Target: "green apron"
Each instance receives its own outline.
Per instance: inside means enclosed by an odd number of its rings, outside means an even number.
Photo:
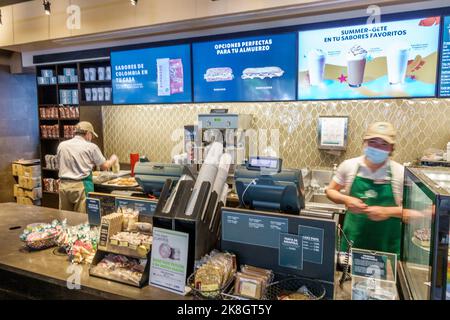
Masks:
[[[85,178],[81,180],[83,182],[85,194],[87,198],[89,193],[90,192],[94,192],[94,189],[93,176],[91,172],[90,175]]]
[[[354,213],[347,211],[345,217],[343,230],[348,239],[353,241],[353,247],[356,248],[371,250],[394,253],[399,256],[400,251],[401,229],[401,219],[393,217],[383,221],[371,221],[365,213]],[[363,200],[369,206],[375,206],[392,207],[397,206],[393,192],[391,181],[381,181],[381,182],[357,176],[360,168],[358,165],[357,173],[350,191],[350,196]],[[342,241],[341,250],[346,252],[347,248],[346,241]],[[388,171],[389,180],[393,180],[389,166]]]

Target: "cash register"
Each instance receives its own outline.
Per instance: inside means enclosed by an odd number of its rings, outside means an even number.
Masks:
[[[261,157],[250,157],[246,164],[237,167],[234,175],[235,185],[241,207],[253,210],[257,210],[283,213],[290,214],[299,214],[301,209],[305,207],[304,202],[303,183],[301,169],[282,169],[282,159],[271,157]]]
[[[183,173],[184,167],[183,165],[162,163],[146,162],[137,162],[134,171],[136,180],[142,189],[145,194],[154,196],[159,197],[163,188],[165,184],[170,184],[169,188],[175,186],[178,181]]]

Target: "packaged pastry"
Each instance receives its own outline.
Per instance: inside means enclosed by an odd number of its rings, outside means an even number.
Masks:
[[[260,275],[264,276],[271,277],[273,273],[272,270],[265,269],[252,266],[248,265],[245,265],[241,266],[241,272],[246,273],[254,274],[256,275]]]
[[[149,234],[153,233],[152,232],[152,224],[150,223],[142,222],[138,222],[134,224],[138,232]]]
[[[256,267],[248,265],[241,266],[241,271],[237,274],[235,282],[235,294],[244,297],[255,299],[261,299],[265,292],[267,287],[271,282],[273,278],[273,272],[270,270]]]
[[[201,263],[202,263],[195,273],[194,285],[197,290],[201,291],[203,295],[212,296],[219,293],[234,276],[236,270],[235,255],[228,253],[223,253],[218,251],[214,251],[209,255],[203,257]]]
[[[244,297],[255,299],[261,299],[262,297],[264,286],[264,280],[260,277],[252,275],[245,274],[238,272],[236,276],[234,292],[237,295]]]
[[[134,284],[138,286],[143,275],[147,261],[146,259],[140,259],[132,258],[121,255],[112,254],[108,254],[96,265],[91,267],[91,274],[107,278],[113,280],[125,282]]]
[[[133,211],[133,212],[123,214],[123,230],[128,231],[136,231],[137,229],[136,223],[138,222],[138,218],[139,214],[137,211]]]
[[[205,292],[211,291],[215,291],[219,290],[222,286],[223,276],[223,271],[218,266],[211,264],[205,264],[201,268],[197,270],[195,277],[195,289]]]

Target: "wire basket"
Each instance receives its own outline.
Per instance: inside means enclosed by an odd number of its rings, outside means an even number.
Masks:
[[[203,300],[205,299],[208,300],[222,300],[223,298],[222,293],[228,290],[228,289],[234,282],[235,276],[233,275],[225,284],[225,285],[220,288],[216,290],[209,290],[211,291],[204,290],[200,290],[195,287],[195,277],[196,273],[195,272],[189,276],[187,280],[187,284],[192,291],[193,294],[195,298]]]
[[[278,281],[274,282],[267,287],[266,294],[263,298],[265,300],[318,300],[323,299],[326,293],[325,287],[321,283],[316,280],[298,277],[291,277]]]

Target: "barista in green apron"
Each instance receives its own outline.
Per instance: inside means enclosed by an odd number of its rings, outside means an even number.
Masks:
[[[60,180],[59,193],[59,208],[63,210],[82,212],[86,212],[86,199],[89,193],[94,191],[94,187],[92,171],[96,166],[103,170],[107,170],[113,166],[118,160],[117,156],[113,155],[107,161],[96,144],[91,142],[94,136],[98,137],[91,123],[83,121],[76,125],[74,138],[61,142],[58,147],[56,159],[59,166],[59,176]]]
[[[343,229],[347,238],[353,241],[353,247],[357,248],[394,253],[399,255],[400,249],[401,227],[401,199],[395,195],[393,184],[397,185],[397,193],[400,193],[403,180],[403,169],[401,165],[388,158],[393,149],[396,133],[391,124],[382,122],[371,125],[364,138],[365,146],[365,156],[348,160],[340,166],[327,190],[327,195],[333,202],[345,204],[347,208]],[[345,251],[347,247],[347,241],[342,241],[341,250]],[[344,188],[349,190],[347,196],[339,191]],[[395,178],[392,173],[392,167],[396,170]],[[365,172],[361,172],[363,164]]]
[[[385,252],[389,252],[399,254],[400,247],[401,227],[401,222],[399,217],[391,217],[382,221],[376,221],[369,219],[368,215],[361,213],[352,213],[349,209],[345,216],[344,226],[343,230],[348,239],[352,240],[355,248],[367,249]],[[389,180],[383,181],[376,181],[366,178],[356,176],[352,185],[351,190],[349,195],[362,200],[369,207],[377,206],[382,207],[393,207],[397,206],[394,196],[391,182],[392,176],[390,167],[388,167]],[[347,251],[347,241],[342,241],[341,251]]]

